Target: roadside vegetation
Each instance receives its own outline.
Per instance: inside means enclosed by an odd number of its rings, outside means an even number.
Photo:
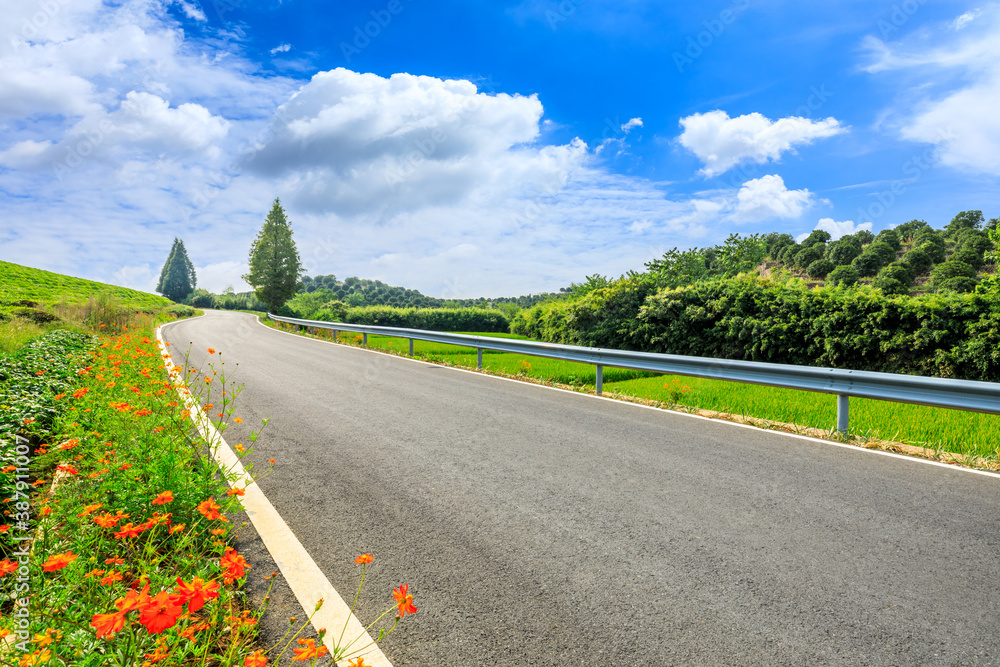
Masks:
[[[156,340],[155,327],[195,311],[150,295],[4,263],[0,281],[3,311],[12,314],[0,324],[7,346],[0,356],[0,495],[4,507],[0,522],[0,664],[98,666],[205,665],[265,667],[287,656],[297,663],[314,665],[330,652],[307,628],[311,616],[289,623],[287,635],[265,647],[258,633],[258,621],[266,609],[249,605],[242,587],[251,566],[239,552],[231,517],[239,510],[243,488],[233,487],[211,457],[210,445],[192,425],[192,410],[204,415],[220,430],[239,420],[234,401],[239,392],[213,349],[206,368],[189,368],[182,353],[165,353]],[[399,615],[417,611],[404,585],[395,594]],[[249,454],[260,429],[237,448],[241,459]],[[38,323],[20,313],[21,308],[53,316]],[[208,403],[211,387],[222,399]],[[167,373],[166,359],[179,363]],[[245,463],[252,479],[259,473]]]

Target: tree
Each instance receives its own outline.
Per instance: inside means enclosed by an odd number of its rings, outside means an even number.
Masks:
[[[162,269],[156,291],[173,301],[180,302],[187,298],[194,290],[196,286],[196,275],[194,267],[187,255],[183,242],[175,237],[171,251]]]
[[[723,245],[716,248],[719,262],[724,272],[729,276],[733,276],[743,272],[753,271],[767,257],[767,248],[766,241],[762,235],[756,234],[742,237],[734,233],[729,236]]]
[[[250,272],[242,278],[255,289],[255,295],[275,313],[289,299],[297,292],[300,284],[300,276],[303,271],[293,238],[291,228],[278,198],[276,198],[272,208],[250,249],[249,262]]]

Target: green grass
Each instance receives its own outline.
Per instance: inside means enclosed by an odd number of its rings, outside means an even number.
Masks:
[[[671,406],[710,410],[829,431],[836,426],[836,399],[833,395],[706,379],[677,376],[665,376],[647,372],[604,367],[604,391]],[[926,447],[945,452],[1000,461],[1000,416],[865,399],[852,398],[850,405],[850,431],[852,435]],[[484,371],[545,381],[593,391],[596,372],[593,365],[483,350]],[[414,351],[416,356],[432,361],[470,368],[476,368],[477,358],[476,349],[415,340]],[[369,335],[368,347],[407,355],[408,339]],[[358,345],[362,336],[341,332],[340,341]],[[527,339],[518,335],[471,333],[481,336]]]
[[[136,314],[142,313],[160,316],[170,312],[190,315],[194,311],[186,306],[179,306],[162,296],[0,261],[0,355],[9,354],[21,348],[30,341],[52,330],[65,329],[79,332],[98,328],[101,324],[113,327],[136,323]]]

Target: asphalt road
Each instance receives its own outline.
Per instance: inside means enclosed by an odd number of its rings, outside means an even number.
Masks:
[[[514,382],[291,336],[259,325],[248,314],[211,312],[205,317],[167,327],[165,337],[199,364],[213,346],[245,388],[237,401],[244,424],[226,435],[230,444],[246,441],[246,426],[271,418],[252,457],[260,465],[272,456],[278,463],[259,485],[339,592],[349,601],[358,582],[357,554],[375,554],[357,613],[364,623],[392,604],[391,588],[407,581],[419,610],[379,645],[397,665],[1000,665],[1000,479]],[[267,555],[254,552],[251,588],[259,598]],[[275,618],[289,601],[276,588]],[[281,633],[288,623],[272,619],[265,630]],[[250,534],[243,550],[260,548]]]

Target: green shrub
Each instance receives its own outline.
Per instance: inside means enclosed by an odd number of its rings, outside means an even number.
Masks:
[[[876,252],[866,250],[860,255],[854,259],[851,265],[855,270],[859,276],[865,277],[870,276],[874,276],[885,263],[880,255]]]
[[[826,284],[833,286],[851,287],[857,283],[859,278],[857,271],[850,265],[839,266],[834,269],[827,275]]]
[[[827,259],[819,259],[810,264],[807,270],[807,275],[811,278],[821,279],[826,277],[835,267],[834,263]]]
[[[818,243],[816,245],[804,248],[795,254],[794,259],[794,264],[795,268],[804,270],[811,264],[823,257],[825,246]]]
[[[915,275],[919,275],[925,273],[931,268],[932,264],[931,256],[923,248],[913,248],[905,254],[902,261],[910,265]]]
[[[873,282],[873,286],[887,295],[901,295],[909,293],[909,287],[913,280],[914,276],[913,268],[905,262],[895,262],[883,268],[878,274]]]
[[[872,243],[875,241],[876,237],[871,231],[867,230],[860,230],[852,236],[857,239],[862,246],[864,246]]]
[[[896,257],[896,252],[889,244],[878,241],[874,241],[865,251],[877,254],[881,259],[884,265],[886,265],[894,261]]]
[[[946,253],[945,247],[943,243],[939,244],[934,242],[929,241],[922,244],[918,244],[914,243],[914,248],[918,248],[924,251],[930,259],[932,265],[936,265],[945,261]]]
[[[954,260],[945,262],[935,267],[931,274],[931,284],[937,289],[952,289],[956,291],[965,291],[946,284],[957,278],[972,279],[974,288],[976,271],[966,263],[961,261]],[[967,283],[951,283],[954,285],[963,285]]]
[[[853,260],[860,255],[862,251],[860,245],[855,242],[841,240],[828,246],[826,256],[836,266],[850,265]]]
[[[875,238],[875,241],[887,244],[895,251],[901,251],[901,244],[899,236],[896,231],[889,229],[882,230]]]
[[[510,321],[501,311],[471,308],[436,308],[432,309],[396,308],[389,306],[368,306],[357,308],[348,308],[345,316],[331,318],[331,321],[341,321],[345,323],[420,329],[438,331],[495,332],[505,333],[510,331]]]

